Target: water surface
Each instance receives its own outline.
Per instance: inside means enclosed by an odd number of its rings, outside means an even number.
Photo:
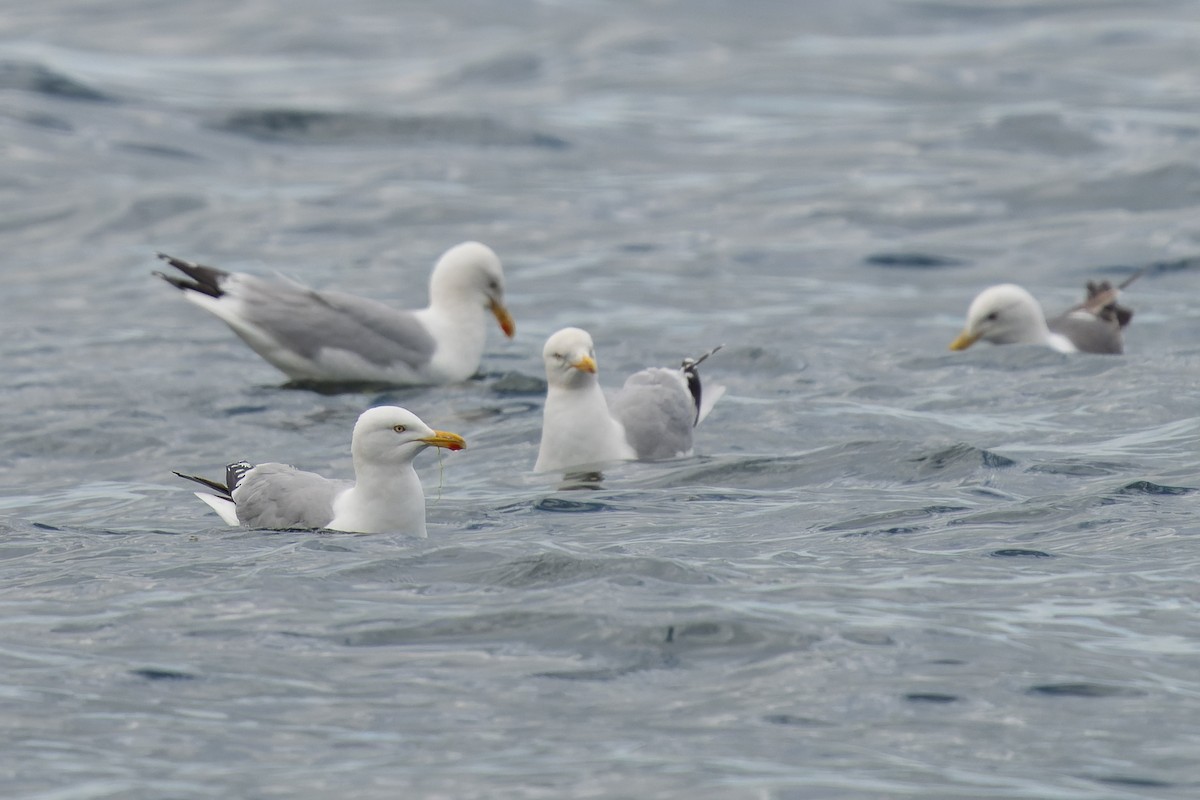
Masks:
[[[0,31],[3,427],[0,431],[0,672],[6,796],[26,798],[510,797],[765,798],[1192,798],[1200,791],[1196,615],[1200,216],[1200,20],[1185,0],[1039,3],[907,2],[595,3],[207,3],[122,0],[92,7],[52,1],[7,9]],[[227,330],[150,276],[156,252],[363,293],[402,307],[423,304],[429,265],[452,243],[484,240],[504,258],[517,339],[492,337],[481,377],[460,386],[331,394],[292,389]],[[468,451],[418,463],[429,496],[429,539],[226,530],[169,470],[217,475],[231,459],[282,460],[330,474],[347,474],[349,427],[367,405],[397,402],[469,440]],[[698,432],[695,457],[612,468],[601,485],[571,492],[532,472],[540,423],[540,345],[564,324],[594,334],[604,383],[726,343],[703,373],[730,390]],[[1125,298],[1136,314],[1123,357],[1072,356],[1015,347],[946,352],[972,296],[989,283],[1019,281],[1053,311],[1076,303],[1088,278],[1116,279],[1153,264]]]

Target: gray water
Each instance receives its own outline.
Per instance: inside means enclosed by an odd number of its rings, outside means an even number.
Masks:
[[[1200,526],[1197,522],[1200,438],[1200,12],[1193,0],[601,2],[65,2],[5,3],[0,33],[3,426],[0,430],[0,781],[4,798],[106,798],[1191,798],[1200,795]],[[323,394],[290,388],[226,329],[151,276],[155,251],[418,306],[430,266],[444,248],[474,237],[504,258],[518,337],[492,336],[480,378],[456,387]],[[468,439],[468,451],[419,459],[429,502],[429,538],[227,530],[169,470],[215,475],[232,459],[283,460],[328,474],[349,474],[349,426],[366,406],[395,402]],[[612,469],[601,486],[571,492],[532,472],[540,426],[541,342],[567,323],[593,332],[604,382],[725,343],[703,372],[729,392],[698,431],[695,457]],[[1116,279],[1150,266],[1124,297],[1135,312],[1124,357],[1068,356],[1022,347],[946,351],[975,292],[993,282],[1019,281],[1055,311],[1078,301],[1088,278]]]

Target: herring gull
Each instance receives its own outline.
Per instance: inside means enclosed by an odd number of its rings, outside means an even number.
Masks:
[[[288,279],[268,280],[244,273],[232,273],[161,254],[157,256],[187,277],[153,273],[185,292],[187,299],[221,319],[258,354],[293,380],[311,382],[380,382],[398,385],[428,385],[458,382],[471,377],[478,369],[486,338],[486,311],[491,312],[508,338],[514,335],[514,324],[504,304],[504,278],[500,260],[490,248],[477,242],[466,242],[449,249],[436,263],[429,281],[429,306],[413,311],[396,310],[377,301],[337,291],[318,291]]]
[[[726,390],[723,386],[712,386],[702,393],[697,366],[720,347],[696,359],[685,359],[680,369],[650,368],[634,373],[608,402],[599,385],[594,345],[588,332],[577,328],[564,328],[549,337],[543,351],[548,384],[541,441],[534,469],[539,472],[591,467],[613,461],[659,459],[691,454],[694,429]]]
[[[979,294],[969,306],[964,330],[950,345],[951,350],[964,350],[981,339],[996,344],[1031,344],[1045,346],[1064,353],[1079,352],[1120,355],[1123,351],[1123,328],[1130,322],[1133,311],[1117,303],[1118,292],[1139,276],[1140,271],[1115,288],[1107,281],[1087,283],[1087,297],[1083,302],[1052,318],[1046,318],[1040,305],[1028,291],[1014,284],[1003,284],[990,287]]]
[[[351,444],[355,481],[333,480],[280,463],[251,464],[243,462],[228,465],[225,483],[175,472],[180,477],[197,482],[217,493],[195,492],[196,496],[216,511],[227,525],[264,529],[326,529],[360,533],[399,532],[422,537],[426,535],[424,493],[411,461],[429,446],[457,450],[465,448],[465,441],[456,434],[432,429],[410,411],[396,406],[381,406],[364,411],[354,426]]]

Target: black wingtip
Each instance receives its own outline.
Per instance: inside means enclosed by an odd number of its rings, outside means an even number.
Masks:
[[[184,279],[169,275],[155,269],[151,274],[165,281],[175,287],[182,290],[194,290],[196,285],[192,282]]]
[[[1109,281],[1094,282],[1090,281],[1086,284],[1089,301],[1107,293],[1113,293],[1113,299],[1109,302],[1094,311],[1095,315],[1107,321],[1115,321],[1121,329],[1126,327],[1132,319],[1133,313],[1132,309],[1121,305],[1115,299],[1115,292]],[[1117,287],[1117,291],[1132,282],[1132,278]],[[1134,278],[1141,273],[1135,273]]]
[[[198,483],[218,493],[221,497],[232,500],[232,493],[240,484],[246,473],[255,466],[245,461],[229,464],[226,468],[226,482],[223,484],[216,481],[199,476],[190,475],[172,470],[173,474],[181,478]]]
[[[188,475],[177,471],[172,470],[173,474],[179,477],[202,485],[218,494],[218,495],[227,499],[232,499],[230,486],[199,476]]]
[[[681,367],[689,389],[694,401],[695,411],[693,426],[698,425],[702,404],[702,386],[698,370],[699,365],[724,347],[724,344],[720,344],[697,358],[684,358]]]
[[[247,472],[255,467],[247,461],[241,461],[227,465],[226,472],[226,485],[231,493],[238,488]]]
[[[685,357],[680,367],[686,371],[693,370],[706,360],[724,347],[724,342],[713,348],[699,357],[694,359]]]
[[[156,257],[182,272],[192,280],[187,280],[156,271],[152,273],[179,289],[187,291],[193,291],[216,298],[220,297],[224,294],[220,284],[229,276],[227,272],[177,258],[161,252],[156,252]]]

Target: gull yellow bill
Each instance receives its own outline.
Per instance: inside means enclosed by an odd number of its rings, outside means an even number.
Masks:
[[[508,338],[512,338],[515,334],[515,324],[511,316],[505,306],[494,298],[490,303],[490,309],[500,326],[502,330]]]
[[[466,442],[462,437],[454,433],[439,430],[435,430],[433,435],[428,437],[422,438],[420,441],[428,445],[444,448],[454,451],[463,450],[466,446]]]
[[[595,374],[597,371],[597,365],[594,359],[589,356],[584,356],[576,362],[571,363],[571,366],[581,371]]]
[[[965,350],[975,343],[980,338],[979,334],[974,334],[964,330],[949,346],[949,350],[956,351]]]

